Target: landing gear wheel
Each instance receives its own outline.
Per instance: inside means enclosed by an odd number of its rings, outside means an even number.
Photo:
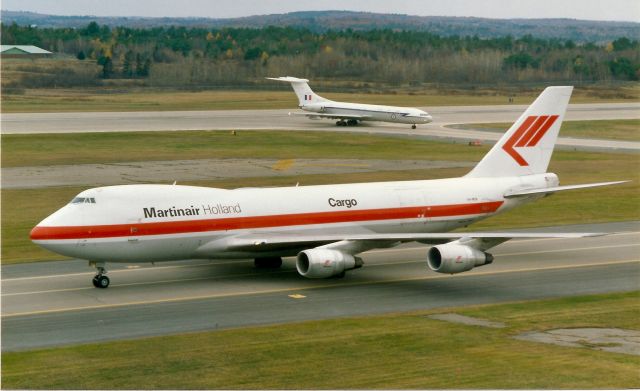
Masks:
[[[350,126],[354,126],[358,125],[358,121],[354,119],[351,119],[347,121],[347,125]]]
[[[347,126],[347,122],[344,121],[344,120],[340,120],[336,122],[336,125],[339,126]]]
[[[278,257],[267,257],[263,258],[258,258],[254,259],[254,266],[259,269],[261,268],[265,268],[276,269],[281,267],[282,265],[282,258]]]
[[[110,279],[106,276],[105,275],[102,275],[94,277],[94,284],[97,288],[101,288],[103,289],[108,287],[110,283]]]
[[[415,129],[417,128],[415,124],[413,125],[412,126],[412,127],[410,128]]]
[[[104,262],[89,262],[89,265],[95,267],[97,270],[97,274],[93,277],[92,282],[94,287],[103,289],[108,287],[110,283],[109,278],[105,275],[107,271],[106,271]]]

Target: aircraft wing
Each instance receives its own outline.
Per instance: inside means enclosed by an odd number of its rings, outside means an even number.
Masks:
[[[366,120],[372,118],[369,116],[356,115],[346,114],[331,114],[325,113],[303,112],[289,112],[290,117],[294,115],[301,116],[305,116],[311,119],[349,119],[362,120]]]
[[[412,233],[390,234],[367,233],[359,234],[309,234],[279,233],[268,233],[242,234],[219,239],[205,244],[199,248],[198,252],[203,254],[224,251],[254,252],[271,251],[287,249],[307,249],[334,243],[359,243],[365,251],[369,249],[390,247],[403,242],[419,242],[425,244],[441,244],[456,240],[479,240],[486,243],[484,247],[489,248],[513,238],[525,239],[532,238],[576,238],[602,236],[606,233],[524,233],[502,232],[470,232],[448,233]]]

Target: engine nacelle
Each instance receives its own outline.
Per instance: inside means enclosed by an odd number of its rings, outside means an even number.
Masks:
[[[301,106],[304,110],[313,112],[322,113],[325,111],[325,107],[321,105],[317,104],[309,104]]]
[[[336,250],[319,248],[315,249],[304,250],[297,255],[296,267],[300,275],[309,278],[326,278],[339,275],[348,270],[362,267],[363,263],[361,258]]]
[[[431,247],[427,254],[428,267],[435,272],[453,274],[468,271],[475,267],[492,263],[494,259],[492,255],[469,246],[457,244],[446,244]]]

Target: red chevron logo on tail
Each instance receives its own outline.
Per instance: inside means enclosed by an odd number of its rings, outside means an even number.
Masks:
[[[515,147],[522,148],[535,147],[559,116],[557,115],[544,115],[542,116],[530,116],[526,118],[520,126],[514,133],[505,143],[502,148],[506,152],[521,166],[529,166],[528,162],[513,148]]]

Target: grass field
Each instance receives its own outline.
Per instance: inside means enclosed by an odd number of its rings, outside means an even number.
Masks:
[[[158,90],[124,86],[117,88],[58,89],[27,89],[18,94],[2,93],[2,113],[25,112],[66,112],[89,111],[147,111],[192,110],[261,109],[292,109],[297,107],[298,102],[292,90],[209,90],[196,92],[175,90]],[[542,88],[515,93],[507,89],[481,89],[465,90],[461,89],[433,90],[427,89],[418,92],[380,93],[321,93],[324,97],[339,101],[348,101],[364,103],[422,107],[460,105],[495,105],[509,104],[509,96],[513,96],[513,104],[529,104],[541,92]],[[606,89],[576,88],[572,97],[571,103],[630,102],[640,100],[640,85]]]
[[[629,120],[603,120],[581,121],[563,121],[562,128],[560,134],[563,137],[589,138],[608,139],[631,141],[640,141],[640,119],[633,119]],[[502,133],[512,125],[511,123],[483,123],[481,124],[473,124],[465,125],[465,128],[469,128],[494,131]]]
[[[565,347],[518,340],[511,338],[523,332],[576,327],[615,327],[638,330],[640,310],[639,291],[507,304],[308,322],[151,338],[2,354],[2,382],[4,388],[53,389],[462,389],[486,388],[497,389],[623,389],[640,387],[640,357],[581,348]],[[497,329],[448,323],[427,318],[427,314],[451,312],[507,323],[507,328]]]
[[[118,133],[100,133],[45,135],[2,135],[2,163],[4,167],[31,165],[74,164],[78,163],[128,161],[239,157],[288,159],[317,157],[352,158],[451,160],[478,161],[489,148],[410,139],[368,135],[355,135],[338,138],[323,132],[268,132],[240,132],[238,136],[233,136],[228,132],[193,132]],[[549,169],[557,173],[564,184],[583,183],[630,179],[634,182],[617,186],[558,194],[473,225],[472,229],[499,229],[560,224],[617,221],[640,219],[640,157],[636,154],[616,154],[556,151]],[[84,187],[62,187],[55,188],[20,190],[2,190],[2,260],[3,264],[38,260],[63,259],[32,244],[28,237],[30,229],[42,219],[66,203]],[[464,175],[467,169],[444,169],[440,170],[420,170],[334,175],[311,175],[284,177],[243,178],[218,181],[202,181],[180,182],[184,184],[230,188],[253,186],[291,186],[298,182],[303,185],[400,180],[432,179]]]
[[[129,162],[138,161],[213,158],[277,158],[281,159],[304,158],[319,158],[406,159],[451,160],[448,147],[444,149],[442,143],[430,143],[408,138],[326,132],[254,131],[240,131],[234,136],[228,131],[181,131],[177,132],[127,132],[68,134],[2,135],[2,166],[7,167],[67,164]],[[456,152],[456,160],[477,160],[487,151],[488,147],[473,147],[450,145]]]

